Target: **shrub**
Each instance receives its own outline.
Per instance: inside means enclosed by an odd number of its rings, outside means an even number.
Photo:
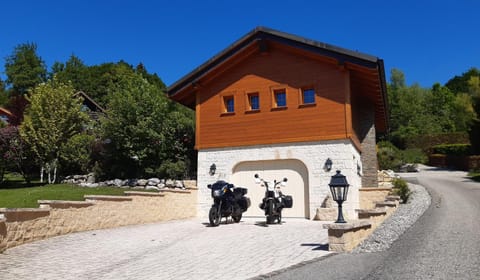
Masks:
[[[401,154],[400,150],[391,143],[387,141],[382,141],[378,143],[377,156],[379,167],[381,170],[385,170],[389,169],[394,170],[398,170],[401,165],[402,165]]]
[[[432,147],[435,154],[441,154],[458,156],[467,155],[469,154],[471,149],[471,145],[469,144],[440,144],[442,145],[437,145]]]
[[[402,152],[402,161],[405,163],[420,163],[424,164],[428,162],[428,158],[427,156],[421,149],[417,148],[411,148],[403,151]]]
[[[399,195],[401,199],[402,203],[407,203],[408,200],[411,194],[411,192],[406,181],[402,179],[396,178],[393,181],[393,190],[394,194]]]
[[[407,163],[427,163],[428,159],[421,149],[417,149],[411,148],[412,149],[401,150],[391,143],[387,141],[382,141],[377,144],[377,156],[379,167],[381,170],[390,169],[396,171],[398,171],[403,164]]]

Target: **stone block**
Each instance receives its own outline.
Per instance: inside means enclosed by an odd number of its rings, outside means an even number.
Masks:
[[[0,214],[3,214],[6,219],[7,222],[20,222],[25,221],[32,220],[50,215],[50,210],[48,209],[30,208],[1,208],[0,210]]]
[[[346,223],[340,223],[326,224],[322,226],[328,230],[329,246],[329,250],[333,251],[342,252],[350,251],[362,241],[371,231],[372,225],[370,221],[362,220],[356,220]]]
[[[337,208],[317,208],[316,210],[316,214],[314,218],[314,220],[325,221],[333,221],[337,219],[338,212]]]

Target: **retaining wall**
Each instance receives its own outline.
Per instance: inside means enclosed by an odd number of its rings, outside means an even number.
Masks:
[[[67,201],[43,200],[39,201],[40,208],[32,208],[0,209],[0,251],[22,244],[55,236],[76,232],[117,227],[122,226],[196,217],[197,195],[197,190],[166,190],[158,193],[126,191],[124,196],[85,196],[85,201]]]
[[[378,201],[384,201],[387,196],[391,193],[392,189],[393,188],[385,188],[371,187],[369,188],[360,188],[359,191],[360,205],[359,209],[373,209],[377,206],[374,204]]]

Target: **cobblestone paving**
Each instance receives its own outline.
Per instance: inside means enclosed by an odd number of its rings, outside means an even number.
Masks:
[[[78,233],[61,236],[8,249],[0,257],[0,279],[116,279],[246,279],[269,273],[330,254],[326,249],[328,239],[326,230],[322,228],[322,222],[299,219],[285,219],[282,225],[265,225],[263,218],[248,218],[237,224],[222,224],[218,227],[209,227],[205,220],[196,219],[126,227]]]

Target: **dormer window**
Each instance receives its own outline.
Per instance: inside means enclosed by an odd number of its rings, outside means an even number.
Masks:
[[[314,88],[303,88],[302,90],[302,94],[301,98],[302,102],[303,105],[314,104],[315,104],[315,92]]]
[[[274,107],[278,108],[285,107],[287,106],[286,99],[286,90],[284,89],[277,89],[279,90],[274,90]]]
[[[224,109],[224,113],[234,113],[234,97],[232,96],[225,96],[223,97]]]
[[[253,92],[255,93],[248,93],[247,96],[248,106],[248,110],[252,111],[256,111],[260,109],[259,100],[259,96],[258,92]]]

